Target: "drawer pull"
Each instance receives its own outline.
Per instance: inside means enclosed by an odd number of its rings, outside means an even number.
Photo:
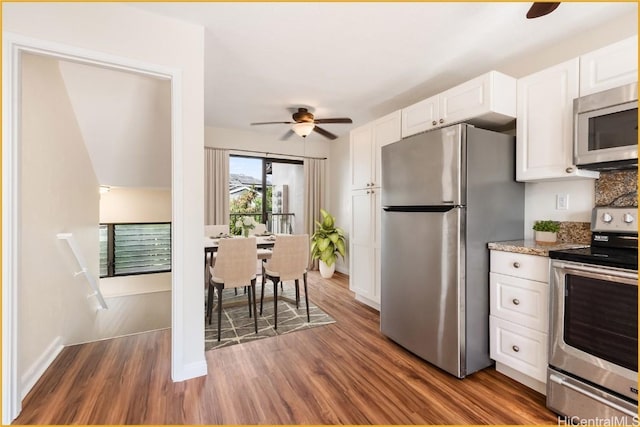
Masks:
[[[514,262],[513,265],[514,268],[520,268],[520,263],[518,262]]]
[[[520,349],[518,346],[514,345],[513,344],[512,349],[513,351],[517,353],[518,351],[519,353]]]
[[[516,298],[515,297],[512,301],[513,304],[517,306],[518,305],[520,304],[520,301]]]

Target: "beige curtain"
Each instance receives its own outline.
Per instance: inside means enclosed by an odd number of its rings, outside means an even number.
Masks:
[[[222,149],[205,148],[205,225],[225,224],[229,224],[229,151]]]
[[[305,199],[304,204],[304,233],[310,236],[315,232],[315,220],[321,220],[320,208],[325,208],[324,192],[325,166],[325,161],[318,159],[305,159],[304,162]],[[318,260],[312,261],[310,259],[309,269],[318,270]]]

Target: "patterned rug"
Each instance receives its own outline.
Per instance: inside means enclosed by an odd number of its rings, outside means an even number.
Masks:
[[[265,299],[262,315],[258,315],[258,334],[255,334],[253,317],[249,317],[247,296],[240,287],[236,296],[233,289],[223,290],[223,303],[221,341],[217,342],[217,295],[214,302],[211,326],[205,317],[205,351],[290,333],[296,331],[334,323],[336,321],[309,301],[310,322],[307,322],[303,283],[300,284],[300,307],[296,310],[295,301],[295,289],[293,283],[285,283],[284,291],[278,290],[278,326],[277,330],[273,328],[273,299],[272,284],[268,282],[265,289]],[[259,282],[256,287],[256,305],[259,314],[261,284]],[[294,302],[285,300],[282,295]]]

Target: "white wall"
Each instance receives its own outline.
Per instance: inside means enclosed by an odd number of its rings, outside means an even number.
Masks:
[[[100,222],[105,223],[134,222],[172,222],[171,197],[171,189],[163,189],[134,188],[116,187],[112,187],[109,192],[101,194],[100,199]]]
[[[345,231],[347,242],[347,255],[343,261],[340,257],[336,264],[336,270],[345,274],[349,274],[349,241],[351,209],[351,201],[350,196],[351,192],[349,180],[350,170],[350,146],[349,135],[334,140],[331,144],[330,158],[331,160],[329,169],[330,183],[329,211],[336,219],[337,225]]]
[[[536,220],[545,220],[591,222],[591,211],[594,206],[594,180],[587,179],[585,180],[577,180],[557,182],[525,183],[525,213],[524,224],[525,239],[533,239],[533,225]],[[568,210],[556,210],[556,198],[558,194],[568,195]]]
[[[137,187],[171,187],[171,82],[166,79],[61,60],[60,67],[64,82],[96,174],[101,184],[116,186]]]
[[[180,105],[181,126],[172,129],[173,136],[182,144],[182,149],[174,152],[173,163],[179,165],[182,172],[173,179],[174,205],[187,220],[173,226],[181,242],[174,259],[174,289],[180,289],[180,298],[175,298],[172,309],[174,330],[172,336],[172,376],[175,381],[207,373],[204,355],[204,312],[192,308],[201,307],[204,296],[202,284],[202,257],[203,191],[204,91],[204,31],[202,27],[149,13],[117,3],[21,3],[3,4],[3,30],[25,36],[112,56],[116,62],[122,59],[138,63],[144,68],[146,64],[173,70],[180,75],[181,86],[174,86],[172,100]],[[35,322],[42,313],[34,313]]]
[[[62,232],[72,233],[86,261],[89,273],[98,278],[98,182],[94,173],[64,86],[57,61],[41,56],[25,54],[22,59],[22,106],[20,238],[20,285],[18,289],[18,338],[19,374],[24,395],[46,368],[47,361],[60,350],[60,346],[87,340],[94,336],[93,326],[96,319],[95,300],[85,298],[91,291],[84,275],[73,276],[79,269],[66,242],[57,239],[56,234]]]

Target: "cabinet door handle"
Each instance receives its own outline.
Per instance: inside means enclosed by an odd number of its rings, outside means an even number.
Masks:
[[[370,194],[371,192],[372,191],[368,190],[367,189],[366,194]]]
[[[441,123],[444,123],[444,119],[440,119],[439,122],[439,123],[443,124]]]
[[[434,126],[437,125],[437,121],[433,120],[435,121],[432,121],[432,125]]]
[[[573,173],[575,169],[573,167],[570,167],[566,168],[566,173]]]
[[[518,262],[514,262],[513,265],[514,268],[520,268],[520,263]]]
[[[518,352],[520,351],[519,347],[515,345],[513,345],[512,348],[513,351],[517,353]]]
[[[520,301],[516,298],[515,297],[512,301],[513,304],[517,306],[518,305],[520,304]]]
[[[371,190],[371,194],[374,194],[375,191],[373,190]]]

